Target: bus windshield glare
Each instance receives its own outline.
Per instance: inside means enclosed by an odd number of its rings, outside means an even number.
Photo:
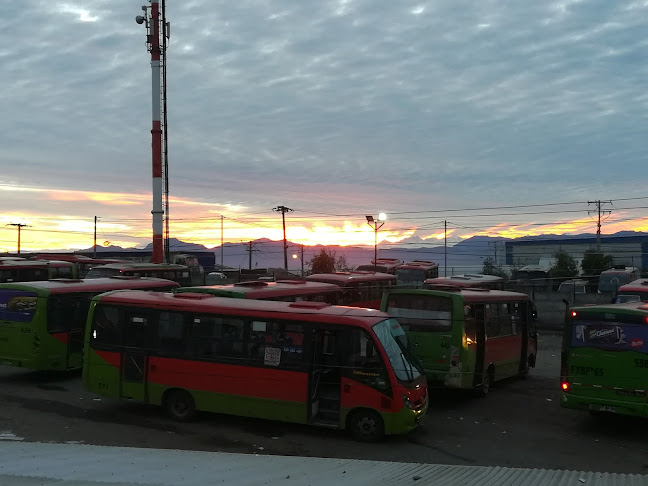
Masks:
[[[387,319],[374,325],[373,329],[383,347],[392,366],[398,380],[402,382],[410,382],[415,380],[421,376],[423,372],[418,362],[414,357],[409,350],[406,336],[404,331],[396,319]]]

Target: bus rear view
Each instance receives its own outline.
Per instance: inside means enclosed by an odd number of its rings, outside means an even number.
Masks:
[[[561,407],[588,410],[592,413],[606,412],[638,416],[647,416],[646,374],[648,370],[648,304],[635,302],[626,304],[617,304],[572,308],[563,338],[563,346],[561,362]]]

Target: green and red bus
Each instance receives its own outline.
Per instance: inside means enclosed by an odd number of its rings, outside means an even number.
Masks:
[[[81,367],[83,337],[87,315],[91,300],[96,295],[107,291],[121,289],[139,289],[169,291],[178,286],[176,282],[160,279],[132,277],[113,277],[88,280],[65,279],[29,282],[0,284],[0,365],[5,365],[41,371],[52,371],[76,369]]]
[[[648,371],[648,304],[641,302],[588,306],[571,308],[564,332],[561,359],[561,407],[589,411],[594,414],[605,412],[643,417],[648,416],[647,383],[646,375]]]
[[[598,292],[607,292],[616,293],[621,286],[629,283],[635,280],[640,279],[641,275],[640,269],[636,267],[627,267],[622,264],[611,269],[606,270],[602,272],[599,277],[598,288]]]
[[[384,258],[380,258],[372,261],[371,260],[371,264],[364,264],[359,266],[354,270],[359,271],[364,271],[386,273],[395,274],[397,267],[403,263],[400,259]]]
[[[397,287],[422,288],[425,280],[438,277],[438,264],[431,261],[415,260],[396,266],[395,273],[397,280]]]
[[[493,290],[503,290],[504,279],[499,276],[480,274],[462,274],[453,276],[439,277],[426,279],[424,282],[423,288],[438,288],[439,285],[447,285],[464,288],[485,288]]]
[[[342,305],[342,290],[338,285],[327,283],[302,280],[281,280],[273,282],[256,280],[224,285],[185,287],[178,288],[175,292],[190,292],[210,294],[215,296],[291,302],[307,301],[324,302],[334,305]]]
[[[124,260],[112,258],[95,258],[83,255],[76,254],[55,253],[51,254],[38,254],[31,258],[34,260],[39,260],[69,262],[75,267],[73,278],[84,278],[87,273],[92,267],[101,265],[117,263],[128,263]]]
[[[83,368],[83,382],[86,389],[104,397],[123,398],[163,406],[175,420],[190,420],[196,410],[314,425],[350,430],[355,438],[366,441],[378,440],[382,435],[404,433],[416,427],[427,410],[427,384],[408,348],[405,334],[397,320],[380,311],[336,306],[318,302],[276,302],[248,299],[226,298],[194,293],[164,293],[117,291],[95,297],[90,310]]]
[[[177,282],[182,286],[189,286],[194,284],[192,277],[191,270],[188,266],[180,264],[162,263],[143,263],[127,262],[125,263],[114,263],[91,267],[85,277],[86,279],[90,279],[102,277],[119,276],[117,275],[160,278],[170,280]]]
[[[648,301],[648,279],[638,279],[619,287],[618,291],[614,300],[614,303],[639,302],[644,302]]]
[[[75,273],[74,265],[71,262],[55,261],[15,259],[3,259],[0,263],[0,283],[9,282],[18,282],[47,280],[51,278],[75,278]]]
[[[359,271],[349,271],[331,273],[313,274],[306,277],[306,281],[320,282],[334,284],[338,286],[342,289],[342,304],[355,307],[379,309],[382,297],[384,291],[393,288],[396,284],[396,276],[388,273]]]
[[[495,381],[514,376],[524,376],[535,366],[537,351],[537,337],[531,300],[526,294],[477,288],[457,288],[442,290],[410,289],[397,289],[389,291],[383,298],[381,309],[395,317],[406,331],[414,353],[420,361],[429,382],[438,386],[461,389],[472,389],[485,396]]]

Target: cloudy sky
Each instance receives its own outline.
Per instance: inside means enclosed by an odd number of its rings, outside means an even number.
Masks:
[[[168,117],[171,236],[209,246],[220,244],[222,214],[225,241],[245,241],[259,237],[282,238],[281,215],[272,208],[283,205],[295,210],[287,215],[288,239],[303,243],[374,243],[374,235],[364,216],[388,213],[379,240],[408,243],[442,237],[445,223],[452,242],[475,234],[508,235],[596,232],[596,201],[602,201],[603,234],[625,229],[648,230],[646,181],[648,102],[648,0],[516,0],[381,1],[377,0],[166,0],[167,20],[172,23],[168,52]],[[22,224],[22,248],[87,248],[92,244],[95,215],[100,242],[142,247],[151,241],[151,71],[144,26],[135,23],[143,3],[132,0],[56,1],[0,0],[3,44],[0,48],[1,102],[0,249],[15,251],[17,222]]]

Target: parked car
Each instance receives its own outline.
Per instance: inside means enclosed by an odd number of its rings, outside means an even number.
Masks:
[[[207,276],[208,278],[217,280],[219,279],[223,280],[227,278],[227,277],[224,273],[220,272],[209,272]]]
[[[585,280],[575,279],[567,280],[561,283],[558,289],[558,293],[575,294],[582,294],[586,293],[586,289],[587,283]]]

